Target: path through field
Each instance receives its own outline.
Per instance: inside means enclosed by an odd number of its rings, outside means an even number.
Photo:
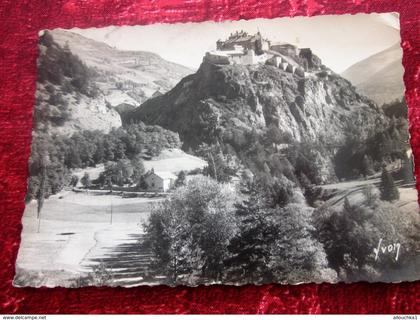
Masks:
[[[140,275],[150,261],[150,256],[148,252],[142,252],[143,224],[149,215],[152,204],[162,201],[162,198],[136,198],[126,199],[113,195],[98,196],[68,191],[51,197],[45,201],[41,214],[40,232],[38,234],[37,204],[33,201],[27,205],[24,213],[22,239],[16,265],[15,285],[22,286],[72,286],[75,280],[82,278],[92,271],[95,266],[101,263],[115,275],[116,285],[120,284],[129,285],[140,279]]]
[[[135,286],[142,284],[150,285],[158,281],[148,277],[152,260],[152,256],[150,252],[143,243],[144,238],[144,234],[136,230],[125,230],[125,232],[116,232],[111,228],[95,233],[95,238],[97,241],[96,245],[90,249],[88,253],[79,264],[86,273],[92,272],[93,268],[102,266],[111,276],[113,286],[122,286],[126,287]]]

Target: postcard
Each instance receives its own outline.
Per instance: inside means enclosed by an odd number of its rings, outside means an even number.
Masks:
[[[193,23],[62,30],[43,30],[39,35],[38,75],[26,205],[22,220],[23,228],[14,281],[16,287],[46,287],[186,285],[190,286],[218,284],[236,285],[273,283],[282,284],[356,282],[398,282],[420,280],[420,218],[413,169],[414,162],[410,146],[404,89],[398,13],[384,13]]]

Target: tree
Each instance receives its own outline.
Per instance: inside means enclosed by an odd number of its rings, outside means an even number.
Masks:
[[[313,214],[316,231],[315,235],[325,248],[330,266],[338,272],[341,280],[350,281],[359,281],[363,280],[372,281],[390,281],[390,269],[399,268],[412,259],[419,247],[418,243],[419,239],[418,231],[420,226],[417,212],[405,212],[404,219],[401,219],[401,211],[396,205],[385,201],[377,201],[373,207],[366,207],[362,205],[352,205],[348,202],[342,210],[337,210],[330,207],[320,207]],[[379,239],[389,242],[402,244],[398,262],[395,255],[385,254],[380,254],[376,260],[374,248],[378,248]]]
[[[78,151],[74,145],[72,143],[69,147],[69,151],[67,157],[66,156],[66,161],[67,167],[72,168],[78,168],[82,167],[82,162]]]
[[[136,156],[131,160],[131,164],[133,171],[133,172],[131,176],[131,179],[133,183],[137,184],[139,183],[142,176],[144,175],[145,171],[145,170],[142,158],[140,156]]]
[[[368,176],[374,173],[373,167],[374,169],[374,164],[372,159],[370,156],[366,155],[364,155],[362,162],[361,172],[364,176]]]
[[[321,207],[314,213],[316,233],[313,233],[316,237],[323,245],[327,254],[329,265],[345,280],[354,279],[351,277],[363,276],[363,269],[370,258],[370,254],[377,243],[376,235],[371,232],[371,225],[367,223],[371,217],[372,209],[362,206],[352,206],[346,197],[342,210],[335,210],[331,208]]]
[[[241,281],[249,281],[253,283],[264,282],[271,279],[271,277],[268,266],[269,262],[271,247],[276,239],[277,229],[273,221],[273,211],[267,208],[266,200],[260,186],[255,183],[251,183],[246,191],[247,199],[235,205],[236,209],[235,213],[239,222],[239,231],[237,235],[231,239],[229,246],[229,250],[233,256],[226,261],[228,266],[232,267],[234,274],[231,276]]]
[[[300,184],[300,186],[304,193],[304,196],[307,202],[310,206],[316,206],[320,203],[317,201],[322,201],[323,199],[323,189],[312,184],[310,180],[308,179],[304,173],[301,173],[298,180]]]
[[[109,185],[109,183],[119,185],[117,186],[122,186],[126,183],[130,183],[130,177],[133,177],[134,171],[131,162],[126,159],[123,159],[116,162],[108,161],[105,165],[104,171],[100,174],[99,179],[99,183],[102,185]]]
[[[154,254],[156,265],[160,267],[160,271],[165,273],[176,284],[190,274],[191,278],[188,283],[193,285],[195,276],[203,276],[218,281],[223,273],[223,262],[227,257],[228,252],[227,247],[230,239],[235,233],[235,227],[233,219],[233,203],[234,195],[227,189],[209,177],[196,177],[183,186],[177,188],[168,200],[158,205],[152,210],[149,220],[145,225],[145,229],[148,236],[150,248]]]
[[[86,171],[81,179],[81,182],[85,189],[89,188],[91,186],[91,182],[89,174]]]
[[[229,154],[223,154],[221,146],[219,144],[209,145],[202,143],[198,148],[196,152],[198,156],[203,158],[208,162],[208,166],[204,168],[203,172],[207,175],[220,182],[229,182],[233,176],[235,176],[238,170],[237,159],[233,156]]]
[[[366,185],[363,190],[364,200],[364,204],[369,207],[375,207],[376,203],[377,205],[378,198],[377,193],[376,195],[374,187],[370,184],[368,185]]]
[[[72,187],[76,187],[77,183],[79,182],[79,178],[75,175],[74,174],[71,178],[70,182],[70,186]]]
[[[290,201],[293,195],[293,184],[286,177],[282,176],[279,178],[275,178],[274,181],[270,181],[267,185],[264,186],[266,190],[267,194],[268,205],[273,208],[278,207],[283,207],[287,205]]]
[[[277,230],[276,239],[274,243],[271,247],[269,266],[275,282],[285,283],[290,284],[302,282],[322,282],[327,281],[331,282],[335,281],[337,277],[337,273],[329,267],[326,253],[322,245],[313,235],[315,231],[311,219],[312,210],[299,204],[293,203],[283,208],[277,207],[275,213]]]
[[[387,170],[388,169],[384,168],[383,169],[381,176],[380,187],[379,186],[380,191],[381,199],[387,201],[391,201],[398,200],[399,198],[399,193],[398,189],[395,185],[394,181],[391,175]]]
[[[403,160],[401,171],[403,180],[405,184],[411,183],[415,181],[413,172],[413,168],[412,163],[409,157],[405,154]]]
[[[140,178],[139,183],[137,185],[137,189],[142,190],[147,190],[149,186],[148,185],[145,179],[145,175],[142,175]]]
[[[177,179],[175,182],[175,187],[179,187],[180,186],[185,185],[186,181],[186,173],[184,171],[180,171],[178,174]]]

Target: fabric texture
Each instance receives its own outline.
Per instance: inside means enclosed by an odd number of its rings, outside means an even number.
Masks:
[[[420,1],[416,0],[232,0],[147,0],[1,0],[0,5],[0,217],[0,313],[245,313],[420,313],[420,282],[393,284],[369,283],[283,286],[277,285],[235,287],[231,286],[215,286],[191,288],[147,287],[129,288],[33,289],[29,288],[19,289],[12,287],[15,262],[20,241],[22,215],[24,208],[24,196],[26,191],[27,165],[30,149],[33,105],[35,96],[37,47],[38,31],[46,28],[101,27],[112,25],[132,25],[156,23],[168,23],[211,20],[215,21],[307,15],[383,12],[400,12],[402,43],[404,54],[406,97],[409,107],[411,141],[417,166],[416,175],[420,178],[420,18]]]

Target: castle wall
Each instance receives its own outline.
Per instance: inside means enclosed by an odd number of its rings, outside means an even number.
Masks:
[[[278,56],[275,56],[271,57],[271,58],[267,60],[267,64],[272,65],[278,67],[280,67],[282,62],[282,58]]]
[[[249,36],[245,33],[241,32],[232,35],[227,41],[217,41],[217,50],[206,53],[205,60],[212,63],[224,65],[233,64],[252,65],[260,63],[265,63],[280,68],[285,71],[294,74],[304,77],[307,70],[308,72],[308,60],[314,64],[317,64],[312,57],[312,52],[308,49],[299,50],[294,45],[288,44],[277,44],[270,46],[270,41],[263,39],[259,33],[254,36]],[[295,57],[298,51],[299,57]],[[304,61],[306,65],[302,66]]]
[[[230,60],[228,56],[213,54],[209,52],[207,52],[204,58],[206,61],[211,63],[218,64],[226,65],[230,64]]]
[[[262,43],[262,49],[263,51],[267,51],[270,50],[270,43],[267,41],[263,40]]]
[[[241,55],[242,64],[249,65],[257,63],[257,62],[254,51],[252,50],[248,50],[246,54],[242,56]]]
[[[270,49],[279,53],[289,56],[293,56],[297,54],[297,49],[295,46],[288,44],[273,44],[275,45],[271,45]]]

